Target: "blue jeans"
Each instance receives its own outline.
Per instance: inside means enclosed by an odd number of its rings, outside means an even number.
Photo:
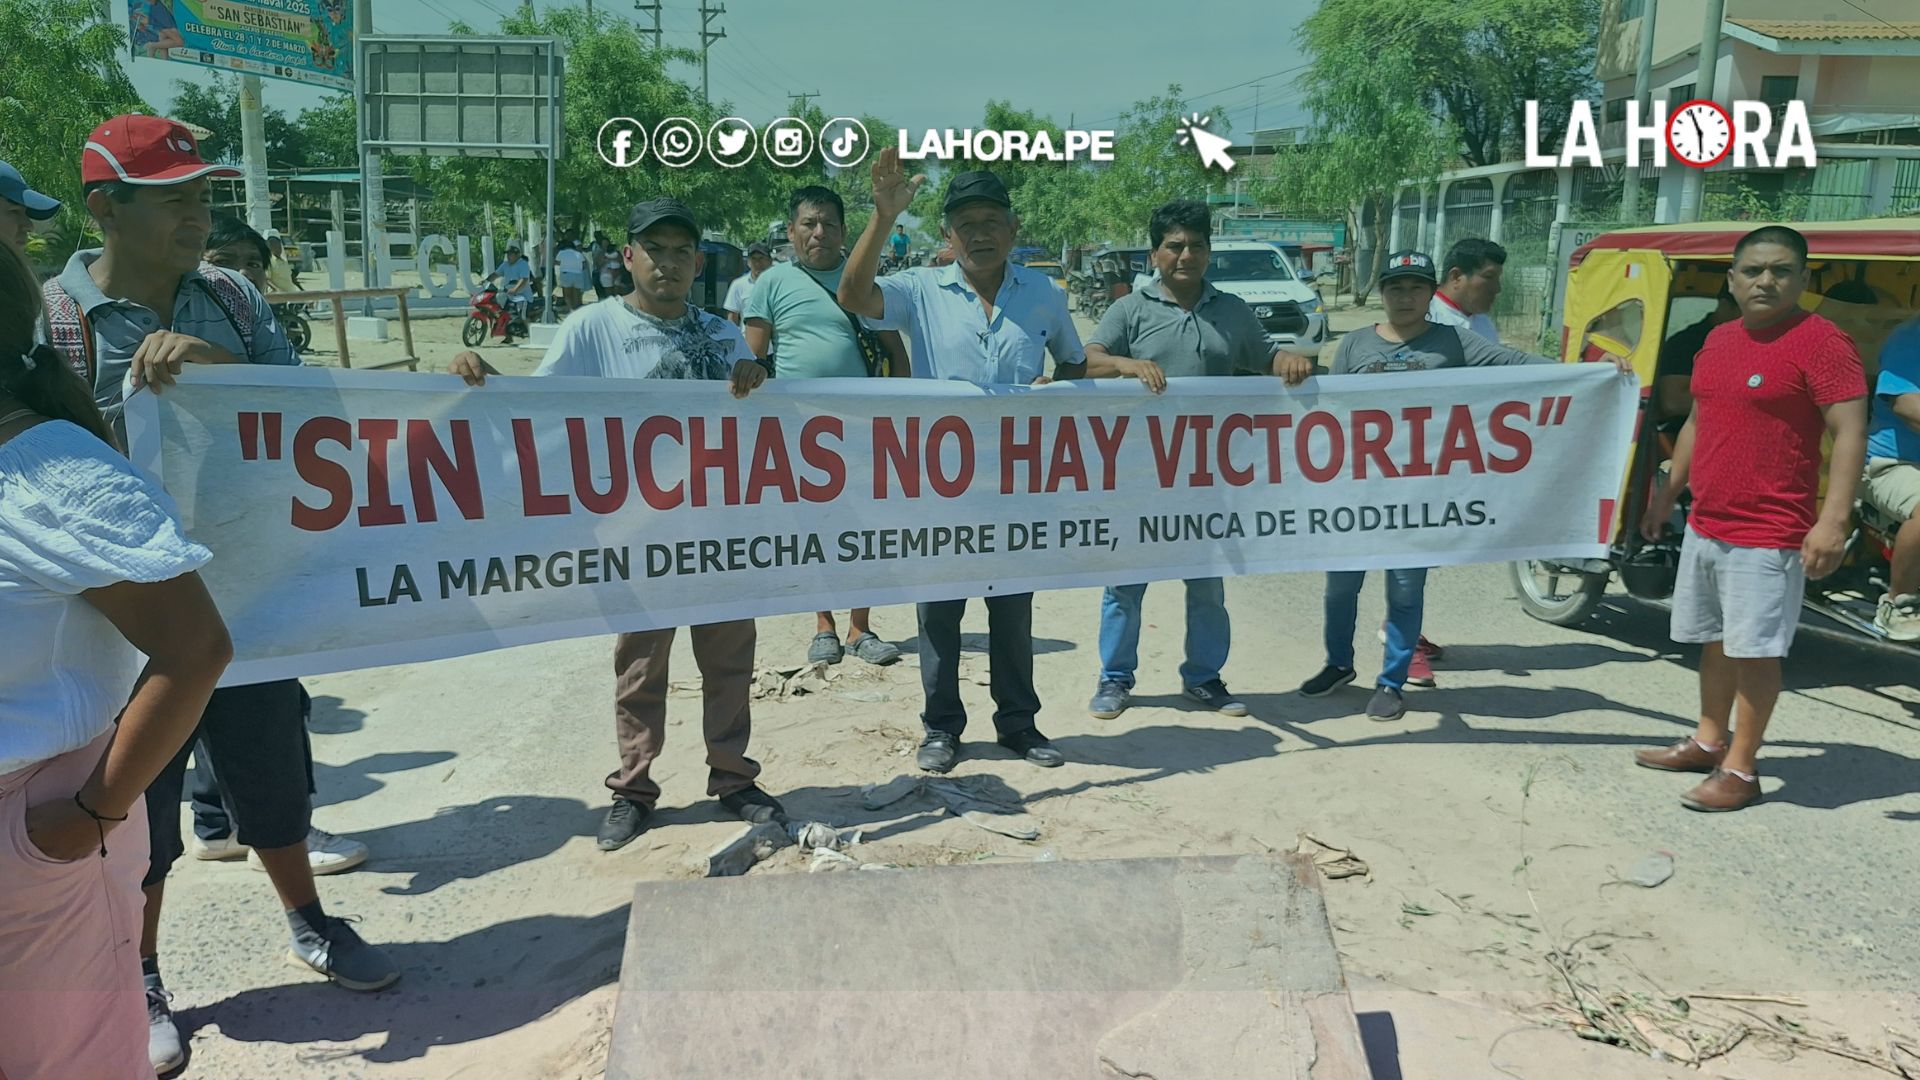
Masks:
[[[1377,684],[1401,690],[1405,684],[1410,664],[1420,637],[1424,604],[1425,568],[1387,570],[1387,638],[1384,667]],[[1324,641],[1328,666],[1354,668],[1354,639],[1358,610],[1358,600],[1366,576],[1364,571],[1328,572],[1324,600]]]
[[[1186,616],[1185,659],[1179,670],[1183,687],[1191,687],[1219,679],[1230,648],[1230,621],[1224,602],[1223,582],[1219,577],[1186,580]],[[1147,584],[1107,587],[1103,598],[1100,629],[1101,679],[1133,688],[1138,660],[1137,650],[1142,622],[1142,604]]]

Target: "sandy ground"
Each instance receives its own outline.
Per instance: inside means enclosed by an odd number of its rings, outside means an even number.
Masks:
[[[1691,726],[1693,661],[1666,641],[1664,615],[1616,596],[1591,628],[1569,631],[1529,620],[1511,598],[1503,567],[1437,571],[1428,590],[1427,633],[1447,647],[1438,689],[1413,692],[1403,721],[1369,722],[1359,688],[1316,702],[1292,692],[1321,662],[1318,575],[1231,579],[1234,649],[1225,677],[1253,708],[1239,720],[1197,710],[1179,698],[1180,586],[1153,587],[1134,707],[1107,722],[1084,713],[1096,668],[1097,590],[1054,592],[1036,597],[1036,667],[1045,707],[1039,721],[1070,763],[1040,771],[978,741],[955,772],[1003,784],[1041,824],[1039,840],[1020,843],[923,810],[862,810],[860,788],[912,772],[920,702],[915,659],[881,670],[848,660],[823,692],[755,705],[755,744],[765,783],[796,814],[867,830],[858,858],[907,865],[1293,850],[1303,832],[1354,852],[1371,874],[1326,882],[1328,904],[1363,1024],[1385,1056],[1376,1078],[1680,1077],[1676,1067],[1538,1027],[1582,985],[1619,1007],[1696,993],[1755,994],[1794,1003],[1695,999],[1669,1029],[1705,1031],[1713,1017],[1757,1029],[1776,1016],[1847,1054],[1886,1057],[1897,1033],[1920,1051],[1920,941],[1911,908],[1920,880],[1920,666],[1806,638],[1791,663],[1760,807],[1735,815],[1693,815],[1676,802],[1690,780],[1631,767],[1631,749],[1672,740]],[[704,796],[697,689],[676,694],[659,778],[666,792],[655,826],[627,850],[605,855],[593,846],[612,754],[610,641],[589,639],[313,679],[318,825],[369,843],[374,858],[358,872],[323,880],[322,897],[400,961],[406,978],[382,995],[352,995],[282,963],[286,929],[265,877],[240,863],[182,863],[170,885],[162,961],[194,1056],[184,1075],[206,1080],[284,1075],[351,1078],[598,1078],[634,881],[699,876],[704,854],[740,829]],[[1836,1054],[1752,1036],[1699,1076],[1836,1080],[1890,1075]],[[761,664],[798,667],[813,627],[809,614],[760,620]],[[980,741],[990,736],[983,612],[975,604],[966,627],[978,656],[964,689]],[[1620,882],[1645,856],[1671,853],[1674,876],[1652,890]],[[878,610],[878,631],[914,651],[912,608]],[[791,850],[754,869],[756,875],[807,871]],[[675,650],[676,679],[697,677],[684,636]],[[1383,609],[1376,584],[1363,599],[1363,628]],[[1378,663],[1378,648],[1362,630],[1362,667]],[[423,320],[426,337],[453,320]]]

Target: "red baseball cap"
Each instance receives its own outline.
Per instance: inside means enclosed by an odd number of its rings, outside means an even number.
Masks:
[[[209,164],[200,159],[195,138],[184,125],[170,119],[143,115],[122,115],[111,118],[94,129],[84,148],[82,162],[82,182],[119,181],[140,185],[173,185],[204,176],[241,177],[243,171],[233,167]]]

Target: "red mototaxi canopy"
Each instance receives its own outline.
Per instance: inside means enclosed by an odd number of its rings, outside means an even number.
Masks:
[[[1605,233],[1575,251],[1570,265],[1579,266],[1589,252],[1599,249],[1657,250],[1674,257],[1729,258],[1739,239],[1761,225],[1739,221],[1626,229]],[[1920,218],[1895,218],[1842,222],[1805,223],[1792,226],[1807,237],[1810,258],[1920,257]]]

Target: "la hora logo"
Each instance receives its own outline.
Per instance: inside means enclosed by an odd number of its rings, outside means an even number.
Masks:
[[[1642,125],[1638,100],[1626,102],[1626,166],[1639,168],[1643,145],[1651,149],[1654,166],[1667,167],[1669,153],[1685,165],[1702,169],[1718,164],[1731,154],[1733,167],[1746,169],[1750,157],[1754,168],[1815,167],[1817,159],[1804,101],[1789,101],[1780,110],[1780,126],[1771,155],[1768,148],[1777,106],[1769,102],[1733,101],[1731,110],[1713,101],[1698,98],[1684,103],[1670,113],[1666,102],[1654,102],[1651,123]],[[1577,164],[1600,168],[1604,162],[1590,101],[1576,99],[1572,104],[1559,156],[1540,152],[1538,101],[1525,102],[1526,165],[1530,168],[1572,167]]]

